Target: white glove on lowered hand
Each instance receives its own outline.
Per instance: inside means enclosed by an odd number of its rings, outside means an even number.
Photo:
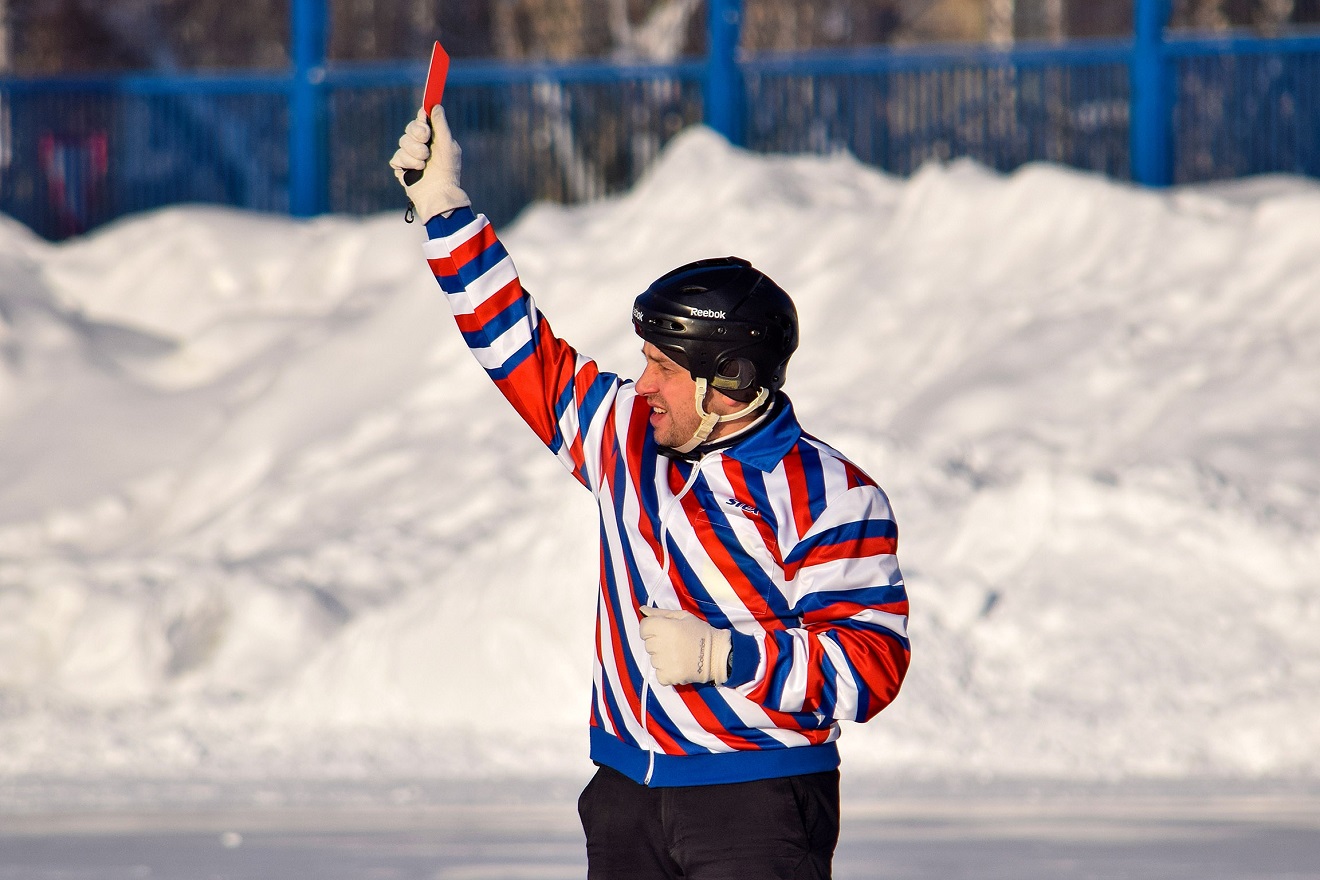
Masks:
[[[728,679],[728,665],[731,648],[731,637],[728,631],[715,628],[689,612],[642,606],[641,611],[645,618],[640,623],[640,630],[658,682],[663,685],[674,685],[712,682],[722,684]]]
[[[461,149],[451,135],[442,107],[436,106],[429,121],[424,110],[419,110],[417,117],[408,123],[390,165],[409,198],[416,216],[425,221],[437,215],[471,204],[469,197],[459,186],[461,163]],[[422,176],[410,184],[404,179],[407,171],[420,171]]]

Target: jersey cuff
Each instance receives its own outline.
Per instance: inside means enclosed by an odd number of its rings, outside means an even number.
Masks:
[[[734,688],[752,681],[761,663],[759,641],[756,637],[731,629],[731,648],[732,670],[729,677],[724,684],[725,687]]]

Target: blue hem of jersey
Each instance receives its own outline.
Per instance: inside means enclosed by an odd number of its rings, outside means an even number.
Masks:
[[[829,771],[838,768],[840,760],[836,743],[828,743],[823,745],[694,755],[671,755],[655,753],[649,786],[654,788],[735,783]],[[590,756],[594,762],[610,767],[640,784],[645,785],[652,753],[627,745],[598,726],[590,729]]]

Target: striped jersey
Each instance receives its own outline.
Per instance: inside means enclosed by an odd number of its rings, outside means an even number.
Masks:
[[[840,720],[867,721],[896,697],[908,665],[907,598],[896,554],[897,531],[887,497],[872,479],[840,453],[802,430],[787,397],[780,392],[770,416],[742,440],[689,462],[660,454],[649,421],[650,407],[630,380],[608,373],[556,336],[521,285],[514,265],[486,218],[464,208],[428,221],[425,253],[470,350],[509,402],[578,481],[595,495],[600,513],[600,572],[590,729],[592,759],[651,787],[749,781],[837,768]],[[726,683],[666,686],[656,682],[639,630],[640,606],[688,610],[732,636],[732,671]]]

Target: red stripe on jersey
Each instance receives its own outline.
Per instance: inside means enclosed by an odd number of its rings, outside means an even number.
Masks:
[[[451,253],[455,262],[460,268],[469,264],[488,248],[497,242],[497,237],[493,228],[487,221],[469,238],[452,248]]]
[[[734,590],[741,604],[759,620],[773,618],[764,598],[748,579],[726,547],[694,493],[689,493],[680,504],[703,549],[727,582]],[[688,608],[703,618],[707,616],[697,608]]]
[[[876,610],[905,617],[909,610],[907,601],[898,602],[877,606],[843,600],[831,603],[826,606],[807,611],[802,618],[804,624],[839,621],[851,617],[865,610]]]
[[[693,717],[704,731],[715,736],[727,747],[737,750],[750,750],[758,748],[752,741],[745,737],[730,733],[713,713],[693,685],[679,685],[674,688]]]
[[[451,256],[442,257],[428,258],[427,263],[433,275],[438,277],[443,276],[453,276],[457,274],[457,268]]]
[[[469,314],[455,314],[455,320],[461,332],[470,333],[479,331],[504,311],[522,298],[523,292],[519,281],[515,278],[509,282],[481,303]]]
[[[847,484],[850,489],[863,486],[874,487],[878,485],[872,480],[870,476],[863,471],[850,461],[841,457],[838,460],[843,467],[847,478]]]
[[[786,566],[784,570],[785,577],[790,580],[795,579],[803,568],[835,561],[855,560],[896,553],[897,539],[893,537],[877,536],[858,540],[848,541],[832,544],[824,544],[813,548],[802,558]]]
[[[601,469],[601,482],[608,487],[611,496],[618,497],[614,494],[623,487],[616,486],[616,472],[618,467],[620,451],[618,447],[617,429],[615,419],[610,415],[606,415],[604,419],[601,444],[600,448],[602,456]]]
[[[634,401],[628,424],[627,449],[636,450],[643,448],[645,441],[645,432],[649,425],[649,407],[643,398],[637,397]],[[662,561],[663,555],[658,540],[659,522],[649,522],[644,504],[639,503],[639,509],[636,530],[638,534],[652,551],[657,562]],[[628,476],[632,484],[632,491],[639,501],[643,496],[641,466],[641,455],[629,456],[629,467]],[[669,467],[668,470],[671,474],[674,468]]]
[[[727,457],[723,461],[723,470],[733,489],[735,499],[750,501],[752,494],[748,488],[743,463]],[[751,515],[747,517],[755,524],[764,547],[768,550],[776,564],[783,569],[783,559],[774,530],[764,516]]]
[[[799,542],[809,530],[813,522],[810,505],[810,495],[801,454],[799,449],[795,447],[783,460],[784,473],[789,489],[791,506]]]
[[[609,677],[604,668],[603,657],[601,651],[601,640],[602,636],[601,617],[598,613],[595,622],[595,639],[597,664],[601,666],[601,680],[596,695],[596,710],[607,719],[615,735],[622,729],[605,696],[609,686]],[[604,552],[601,552],[601,563],[602,569],[606,563]],[[595,720],[593,716],[591,724],[595,726]]]
[[[503,379],[496,380],[496,385],[543,442],[548,445],[552,444],[557,431],[557,414],[554,407],[562,392],[574,378],[577,357],[571,347],[554,337],[546,321],[541,321],[536,332],[536,355],[526,358],[509,372]]]
[[[577,410],[578,404],[585,399],[593,382],[597,380],[599,373],[594,361],[587,360],[581,369],[576,372],[573,379],[574,397],[574,408],[579,414],[579,422],[571,437],[566,437],[569,455],[574,464],[574,474],[580,476],[580,481],[586,484],[586,476],[583,472],[586,462],[583,434],[587,426],[581,423],[581,411]],[[572,368],[577,369],[576,357]]]
[[[824,649],[817,634],[809,631],[806,639],[808,656],[806,665],[808,670],[803,707],[803,711],[817,711],[823,703],[826,680],[820,671],[824,668],[825,656]]]
[[[860,722],[867,721],[891,702],[897,695],[910,661],[910,655],[897,640],[872,630],[836,628],[830,631],[862,680],[859,684],[859,691],[865,694],[869,692],[867,710],[864,716],[856,719]]]
[[[495,384],[534,431],[544,444],[552,443],[557,429],[553,411],[534,389],[540,385],[542,380],[541,371],[545,366],[534,357],[526,359]]]
[[[761,645],[764,658],[764,667],[766,673],[761,682],[747,696],[752,700],[769,710],[771,704],[769,699],[772,680],[771,671],[776,669],[781,662],[791,662],[792,658],[782,659],[778,640],[769,633],[761,638]]]
[[[640,684],[631,679],[627,662],[627,656],[624,651],[624,640],[619,634],[609,640],[619,683],[634,719],[641,721]],[[601,603],[609,620],[609,624],[613,633],[620,634],[624,632],[621,624],[614,612],[613,603],[607,601]],[[603,573],[608,562],[602,546],[600,557],[600,564]],[[608,689],[611,676],[605,668],[602,687]],[[614,719],[616,731],[624,730],[618,720]],[[598,625],[597,648],[599,656],[600,646],[599,622]],[[602,584],[607,582],[602,575]]]

